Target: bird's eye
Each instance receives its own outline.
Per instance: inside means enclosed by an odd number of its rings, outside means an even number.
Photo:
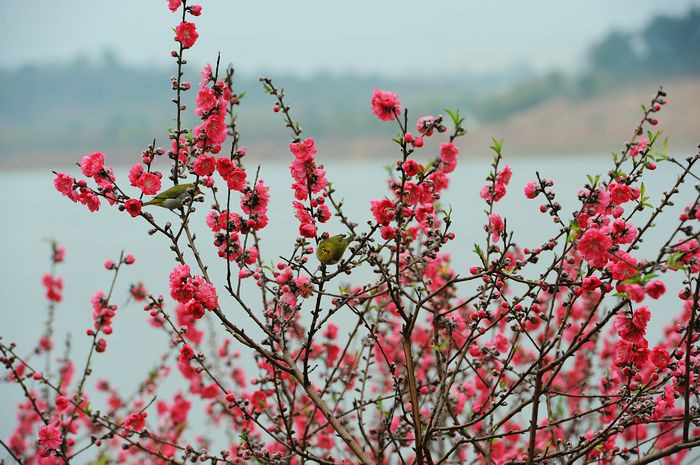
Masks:
[[[323,253],[327,253],[330,251],[326,248],[322,248],[321,251]]]

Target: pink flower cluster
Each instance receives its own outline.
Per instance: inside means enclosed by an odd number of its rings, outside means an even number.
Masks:
[[[196,146],[200,148],[202,152],[194,167],[198,175],[212,175],[214,166],[211,159],[202,158],[206,152],[218,153],[227,137],[226,110],[227,103],[233,98],[230,88],[222,81],[215,82],[215,78],[211,73],[211,66],[207,64],[202,73],[202,78],[196,101],[195,114],[201,118],[202,123],[194,127],[193,131],[196,141]]]
[[[46,290],[46,297],[49,301],[54,302],[61,302],[62,298],[63,284],[63,278],[59,277],[55,277],[47,273],[42,277],[42,283]]]
[[[314,140],[310,137],[302,141],[291,143],[289,147],[295,158],[290,165],[290,172],[295,182],[292,186],[296,199],[293,203],[296,218],[300,221],[299,232],[301,236],[309,238],[315,237],[317,233],[316,221],[323,223],[329,220],[331,215],[328,207],[325,203],[325,192],[314,199],[313,195],[323,191],[328,184],[323,166],[317,166],[315,160],[316,149]],[[305,206],[299,201],[309,200],[309,207]]]
[[[190,273],[190,269],[187,264],[176,266],[171,273],[169,279],[171,297],[180,303],[185,305],[185,309],[184,313],[191,316],[195,320],[201,318],[204,314],[204,310],[213,310],[218,307],[218,299],[215,287],[199,276],[192,277]]]
[[[371,101],[371,108],[374,115],[382,121],[391,121],[395,119],[402,109],[397,94],[389,91],[375,89]]]
[[[194,23],[184,21],[177,25],[175,29],[175,41],[179,42],[184,49],[190,48],[194,45],[199,35],[196,30],[196,27]]]
[[[497,202],[505,196],[507,192],[506,187],[510,181],[512,175],[512,171],[510,167],[506,166],[496,174],[495,178],[483,186],[480,192],[480,197],[490,204]]]
[[[131,168],[128,175],[129,180],[131,185],[140,189],[145,195],[156,195],[161,189],[161,183],[162,173],[158,172],[152,172],[145,170],[140,163],[136,163]]]

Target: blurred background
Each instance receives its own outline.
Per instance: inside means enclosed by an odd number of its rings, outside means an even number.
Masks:
[[[458,273],[477,261],[471,249],[485,238],[483,207],[477,196],[490,167],[490,137],[504,138],[506,159],[514,171],[509,194],[497,207],[522,247],[537,247],[558,228],[522,197],[523,186],[534,179],[536,169],[552,180],[567,217],[588,174],[607,173],[611,152],[622,147],[641,117],[640,105],[649,102],[660,84],[668,90],[668,105],[658,116],[674,157],[687,157],[700,140],[700,0],[610,0],[513,2],[323,1],[203,2],[203,15],[195,20],[201,37],[188,55],[185,79],[197,85],[201,68],[221,53],[221,63],[235,65],[237,92],[246,92],[238,119],[250,169],[261,164],[261,175],[271,188],[270,225],[262,233],[262,255],[270,262],[290,252],[299,227],[290,207],[289,134],[257,79],[264,74],[285,90],[294,118],[317,140],[319,162],[323,162],[349,216],[362,225],[369,218],[368,201],[387,195],[384,166],[397,156],[394,124],[381,123],[372,115],[369,102],[374,87],[396,91],[412,119],[459,107],[467,117],[468,135],[460,141],[460,163],[442,203],[453,206],[456,240],[448,245]],[[89,299],[98,289],[106,289],[112,276],[100,264],[124,250],[136,254],[136,264],[125,269],[114,290],[119,307],[106,353],[100,355],[90,382],[105,377],[123,392],[130,392],[168,350],[168,336],[146,324],[148,315],[127,300],[129,284],[142,281],[153,294],[168,294],[167,273],[175,263],[164,238],[147,236],[148,225],[106,205],[96,215],[62,197],[52,188],[52,168],[79,175],[74,163],[93,151],[102,150],[120,180],[152,140],[165,147],[174,115],[170,78],[176,69],[170,54],[179,17],[168,10],[166,0],[3,1],[0,11],[0,40],[4,44],[0,71],[0,197],[6,200],[0,231],[2,274],[0,281],[0,338],[18,343],[20,353],[29,354],[42,333],[47,309],[40,277],[49,269],[49,236],[67,247],[66,261],[57,271],[65,280],[64,301],[58,306],[54,340],[59,356],[70,333],[72,352],[79,373],[90,346],[83,333],[91,324]],[[204,221],[206,203],[193,215],[193,227],[215,283],[226,275]],[[6,437],[16,424],[11,413],[23,396],[16,386],[0,382],[0,437]],[[654,205],[678,175],[679,168],[667,162],[648,175],[646,191]],[[659,337],[679,306],[672,291],[652,308],[652,337]],[[660,220],[644,243],[640,256],[663,243],[670,222]],[[686,185],[667,217],[673,219],[694,196],[693,185]],[[161,398],[186,387],[177,374],[158,393]],[[423,161],[436,155],[438,140],[430,140],[417,156]],[[235,319],[240,311],[230,300],[222,298],[222,308]],[[360,271],[338,285],[358,284],[369,276]],[[152,210],[159,224],[175,219],[171,212]],[[243,288],[245,298],[256,299],[256,287]],[[325,227],[331,232],[343,230],[334,218]],[[184,122],[191,127],[197,121],[189,109]],[[248,369],[254,367],[249,353],[240,362]],[[186,92],[190,110],[196,92]],[[166,310],[173,311],[173,302],[167,297]],[[200,327],[213,322],[207,315]]]
[[[215,62],[218,51],[223,65],[232,63],[237,70],[237,87],[248,94],[240,108],[243,143],[263,158],[288,156],[278,142],[288,138],[256,78],[265,74],[285,89],[294,114],[310,136],[333,143],[324,159],[389,157],[386,135],[393,135],[394,125],[378,124],[368,104],[374,86],[396,91],[414,118],[458,107],[468,116],[469,135],[462,144],[466,157],[486,150],[490,136],[504,137],[513,156],[554,154],[609,153],[626,140],[638,116],[640,103],[647,102],[660,84],[669,90],[670,109],[660,116],[673,147],[691,148],[698,142],[700,114],[700,0],[595,1],[483,2],[356,1],[349,4],[316,0],[305,2],[203,2],[203,15],[195,20],[202,37],[188,54],[187,80],[198,82],[202,65]],[[93,150],[104,150],[112,163],[129,163],[154,139],[163,146],[174,114],[169,81],[175,66],[168,53],[175,45],[172,29],[179,16],[169,12],[165,1],[108,1],[80,0],[68,2],[6,0],[0,16],[0,39],[5,44],[0,74],[0,169],[64,165]],[[190,111],[188,123],[196,121]]]

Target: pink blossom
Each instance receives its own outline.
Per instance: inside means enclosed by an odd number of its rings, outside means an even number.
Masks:
[[[395,214],[395,204],[390,200],[385,198],[381,200],[371,200],[371,211],[377,223],[384,226],[388,226],[393,219]]]
[[[195,112],[198,116],[202,116],[207,113],[211,111],[216,105],[219,101],[213,89],[206,87],[202,87],[199,91],[195,101],[196,107]]]
[[[591,291],[596,289],[601,286],[601,281],[599,277],[594,275],[583,279],[582,286],[583,290]]]
[[[443,172],[448,173],[453,172],[457,164],[457,155],[459,152],[457,145],[451,142],[441,144],[440,149],[440,154],[441,160],[443,164]]]
[[[182,0],[167,0],[168,2],[168,7],[172,13],[173,12],[176,11],[181,5],[182,4]]]
[[[658,299],[662,295],[665,293],[666,289],[665,283],[660,279],[656,279],[649,282],[645,285],[645,290],[649,296],[654,299]]]
[[[401,105],[397,95],[392,92],[375,89],[371,100],[372,112],[382,121],[391,121],[395,119],[397,114],[399,114],[401,110]]]
[[[648,358],[649,353],[647,348],[649,343],[643,338],[641,338],[635,342],[629,342],[623,339],[618,340],[615,345],[615,364],[619,367],[629,364],[634,364],[637,368],[642,368],[645,364]]]
[[[391,226],[386,225],[381,228],[380,234],[381,232],[381,237],[386,240],[389,240],[394,238],[396,234],[396,228],[391,227]]]
[[[218,299],[215,287],[199,276],[193,279],[193,283],[195,286],[195,290],[193,298],[199,302],[201,302],[204,307],[209,310],[213,310],[218,307]]]
[[[98,186],[106,190],[111,190],[114,186],[113,181],[116,179],[113,168],[109,167],[103,167],[101,171],[97,172],[94,176],[94,179]]]
[[[403,163],[402,167],[404,172],[408,177],[412,177],[418,174],[423,168],[423,167],[413,160],[410,159]]]
[[[59,449],[63,441],[60,430],[55,426],[50,424],[44,426],[40,429],[38,434],[39,440],[40,445],[48,449]]]
[[[653,364],[660,370],[665,370],[670,362],[670,356],[667,350],[660,346],[657,346],[651,351],[650,358]]]
[[[498,242],[501,235],[504,229],[504,223],[501,217],[497,214],[492,213],[488,215],[489,222],[488,229],[491,234],[491,241],[495,243]]]
[[[90,211],[93,212],[98,211],[100,207],[100,203],[99,199],[90,189],[86,188],[81,188],[80,193],[77,198],[77,201],[87,206]]]
[[[133,217],[137,216],[141,213],[142,205],[141,201],[137,199],[132,199],[127,200],[124,204],[125,210]]]
[[[65,196],[71,197],[71,196],[74,191],[74,178],[64,173],[58,172],[54,181],[54,186],[56,190]]]
[[[507,164],[502,170],[497,173],[497,177],[496,181],[498,184],[502,184],[507,187],[512,176],[512,172],[511,168]]]
[[[620,205],[630,200],[632,196],[632,193],[630,187],[626,185],[617,183],[612,183],[608,188],[611,198],[612,203],[616,205]]]
[[[633,301],[638,303],[643,301],[645,296],[645,292],[643,287],[638,284],[625,284],[624,287],[624,292],[628,294],[629,299]]]
[[[536,182],[531,182],[525,185],[524,192],[526,198],[530,199],[534,199],[537,195],[538,190],[537,192],[538,187]]]
[[[311,223],[302,223],[299,227],[299,233],[302,237],[313,238],[316,236],[317,232],[317,228]]]
[[[488,183],[482,187],[480,193],[480,197],[485,200],[489,203],[497,202],[504,197],[506,193],[506,189],[504,184],[496,182],[498,183]]]
[[[63,280],[61,277],[55,278],[50,274],[46,273],[42,278],[42,282],[46,290],[46,296],[49,301],[55,302],[59,302],[62,300]]]
[[[216,159],[212,156],[201,154],[194,163],[193,167],[193,171],[199,176],[210,176],[213,174],[216,167]]]
[[[207,141],[211,144],[221,144],[226,140],[227,134],[227,127],[225,119],[225,114],[221,113],[215,113],[206,120],[203,128],[207,137]]]
[[[435,118],[429,115],[428,116],[424,116],[418,119],[416,126],[419,133],[425,135],[423,136],[429,137],[433,134],[434,128],[434,124]]]
[[[626,252],[618,251],[616,254],[611,256],[611,260],[607,265],[608,271],[609,269],[614,280],[627,280],[639,274],[636,268],[636,259]]]
[[[312,138],[308,138],[304,140],[296,143],[291,143],[289,147],[291,152],[294,154],[295,158],[299,159],[304,161],[313,159],[313,155],[317,153],[317,150],[315,146],[315,142]]]
[[[196,27],[194,23],[188,22],[181,22],[175,29],[175,40],[182,44],[183,48],[188,48],[192,47],[195,43],[199,35],[196,31]]]
[[[635,157],[641,152],[645,150],[648,144],[648,140],[646,137],[642,137],[636,145],[631,148],[629,153],[631,157]]]
[[[147,412],[140,412],[138,413],[133,413],[129,415],[124,423],[125,428],[133,431],[140,432],[144,430],[146,426],[146,422],[145,420],[147,416]]]
[[[600,268],[604,266],[610,256],[609,251],[613,244],[612,239],[598,228],[589,228],[578,241],[578,250],[588,262],[592,266]]]
[[[328,323],[327,327],[323,334],[326,338],[330,339],[334,339],[337,337],[338,331],[338,326],[332,323]]]
[[[161,178],[154,173],[150,173],[146,172],[141,175],[139,179],[139,184],[137,187],[139,187],[145,195],[154,195],[158,193],[161,189]]]
[[[247,173],[242,169],[236,167],[230,173],[226,179],[227,187],[232,190],[239,191],[239,192],[244,190],[246,186]]]
[[[104,163],[104,154],[100,152],[95,152],[91,154],[84,157],[83,158],[80,166],[83,173],[86,177],[92,177],[98,173],[103,169]]]
[[[190,274],[190,269],[188,265],[184,264],[175,267],[169,276],[171,295],[175,300],[181,303],[187,303],[192,297],[194,292],[194,288]]]
[[[646,332],[646,328],[651,315],[647,307],[643,306],[635,310],[634,311],[631,318],[623,314],[617,315],[615,322],[615,328],[619,336],[623,339],[630,342],[637,342],[645,336]]]
[[[269,187],[265,186],[263,181],[259,180],[254,189],[250,189],[241,200],[240,204],[243,211],[248,214],[259,213],[265,213],[269,202]]]

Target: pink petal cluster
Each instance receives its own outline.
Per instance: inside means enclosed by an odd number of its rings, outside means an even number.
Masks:
[[[578,251],[588,262],[590,266],[601,268],[607,263],[610,257],[609,249],[613,246],[613,242],[608,234],[598,228],[589,228],[580,238],[577,245]]]
[[[133,217],[138,216],[141,212],[142,208],[142,204],[140,200],[131,198],[127,200],[124,204],[125,210]]]
[[[233,97],[230,89],[225,83],[221,81],[213,83],[211,87],[207,85],[214,80],[208,64],[202,75],[207,77],[202,79],[196,101],[195,114],[201,118],[202,123],[193,129],[197,146],[201,148],[204,153],[209,152],[218,153],[220,147],[226,140],[228,133],[228,127],[226,121],[226,105]],[[211,166],[206,166],[207,170]]]
[[[504,222],[500,215],[492,213],[488,215],[489,224],[487,229],[491,234],[491,241],[496,244],[500,239],[501,234],[503,233],[504,227]]]
[[[221,157],[216,160],[216,169],[222,178],[226,181],[228,189],[239,191],[243,191],[246,187],[246,183],[247,173],[242,169],[234,164],[230,158],[225,157]]]
[[[204,310],[214,310],[218,305],[218,298],[214,286],[199,276],[191,277],[189,265],[181,264],[174,268],[169,277],[171,297],[180,303],[186,305],[185,313],[192,316],[195,320],[201,318],[204,314]]]
[[[42,283],[46,290],[46,297],[49,301],[54,302],[61,302],[62,298],[63,283],[63,279],[60,277],[55,277],[47,273],[42,277]]]
[[[636,343],[645,337],[647,325],[651,316],[649,309],[645,306],[641,306],[633,311],[631,317],[623,314],[617,315],[615,322],[615,327],[619,336],[626,341]]]
[[[389,91],[375,89],[371,101],[371,105],[374,115],[382,121],[390,121],[394,120],[401,110],[401,106],[397,94]]]
[[[442,169],[445,173],[449,173],[453,171],[456,167],[457,163],[457,155],[459,151],[456,145],[452,142],[448,142],[446,143],[442,143],[440,147],[440,156],[442,164]]]
[[[80,165],[83,173],[86,177],[90,178],[96,175],[103,169],[104,165],[104,154],[100,152],[95,152],[82,158],[82,161]]]
[[[156,195],[161,189],[161,183],[162,173],[158,172],[147,172],[140,163],[135,163],[130,170],[128,177],[132,186],[139,188],[145,195]]]
[[[182,4],[182,0],[166,0],[168,3],[168,7],[172,13],[173,12],[176,11],[181,5]]]
[[[199,36],[196,30],[195,24],[190,22],[181,22],[175,29],[175,41],[179,42],[184,49],[190,48],[194,45],[196,41]]]
[[[290,172],[294,181],[292,187],[296,199],[293,203],[296,218],[300,221],[299,232],[301,236],[309,238],[315,237],[317,232],[316,221],[324,223],[330,219],[330,210],[326,204],[324,195],[312,196],[323,191],[327,185],[327,179],[322,165],[316,166],[315,155],[317,151],[313,138],[308,138],[301,141],[291,143],[289,147],[294,159],[290,165]],[[298,201],[308,200],[310,205],[307,207]]]
[[[480,197],[490,204],[497,202],[506,195],[506,188],[512,176],[511,167],[507,166],[497,173],[495,180],[484,185],[480,192]]]
[[[38,435],[39,439],[39,444],[44,447],[48,449],[56,449],[60,448],[63,441],[62,437],[61,432],[55,425],[50,424],[44,426],[40,428]]]
[[[129,415],[124,423],[125,428],[136,432],[140,432],[144,430],[146,426],[146,422],[147,412],[138,412],[136,413],[132,413]]]

